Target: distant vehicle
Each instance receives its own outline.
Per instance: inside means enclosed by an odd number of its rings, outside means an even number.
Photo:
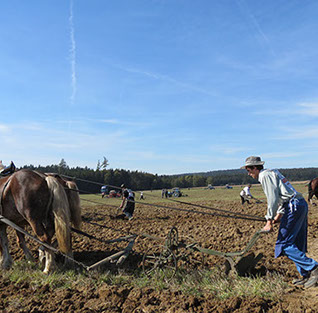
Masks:
[[[121,193],[120,193],[115,190],[110,190],[108,196],[110,198],[112,198],[121,197]]]
[[[110,198],[117,197],[121,197],[121,191],[120,189],[116,190],[112,189],[113,190],[108,190],[110,189],[107,185],[103,185],[105,186],[102,186],[100,191],[102,195],[102,198],[106,197]]]
[[[182,193],[178,187],[176,187],[172,189],[172,195],[175,197],[181,197],[182,195]]]

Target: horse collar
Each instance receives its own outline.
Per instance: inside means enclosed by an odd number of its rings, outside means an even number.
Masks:
[[[12,178],[12,175],[10,175],[8,179],[5,183],[3,187],[3,188],[0,189],[0,213],[2,216],[2,204],[3,196],[4,192]]]

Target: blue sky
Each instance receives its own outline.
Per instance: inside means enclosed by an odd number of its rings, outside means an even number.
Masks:
[[[0,127],[0,157],[6,165],[13,159],[17,166],[58,164],[62,157],[71,168],[77,166],[95,168],[98,161],[106,157],[110,167],[161,174],[175,174],[239,168],[248,155],[261,155],[269,168],[318,167],[318,2],[314,0],[271,0],[265,1],[243,0],[52,0],[0,1],[0,100],[1,104]]]

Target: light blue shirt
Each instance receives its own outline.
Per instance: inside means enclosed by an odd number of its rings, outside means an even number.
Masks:
[[[267,213],[265,216],[266,219],[274,219],[275,215],[279,213],[283,214],[284,212],[282,205],[283,203],[288,201],[294,196],[298,198],[302,198],[302,195],[296,191],[283,175],[282,175],[276,170],[264,169],[260,171],[258,179],[261,184],[267,199]]]

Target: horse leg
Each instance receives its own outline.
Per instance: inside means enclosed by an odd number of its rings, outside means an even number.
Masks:
[[[1,263],[2,265],[3,257],[2,254],[3,256],[2,250],[1,239],[0,242],[0,265]]]
[[[47,249],[45,249],[45,267],[43,271],[44,274],[47,274],[51,272],[56,268],[55,257],[55,256],[53,252]]]
[[[43,224],[37,221],[29,219],[29,223],[37,236],[40,240],[49,245],[51,244],[51,240],[53,235],[54,234],[49,232],[44,228]],[[45,264],[43,272],[47,274],[50,272],[54,271],[55,267],[56,267],[54,254],[55,253],[50,250],[46,248],[44,248],[45,252]]]
[[[44,246],[41,245],[38,250],[39,256],[39,261],[44,267],[45,263],[45,258],[46,258],[45,254],[45,250]],[[52,247],[57,248],[58,248],[58,242],[56,240],[52,243]]]
[[[34,262],[34,259],[30,251],[27,247],[25,240],[25,235],[18,231],[16,231],[17,238],[17,242],[19,246],[23,251],[27,260],[33,262]]]
[[[1,267],[4,269],[10,269],[13,263],[13,260],[9,252],[9,242],[7,236],[6,230],[6,226],[4,225],[0,225],[0,242],[2,249]]]

